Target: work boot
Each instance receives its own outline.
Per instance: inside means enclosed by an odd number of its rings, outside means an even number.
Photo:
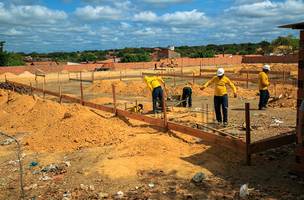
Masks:
[[[224,122],[223,125],[225,127],[229,126],[228,125],[228,122]]]

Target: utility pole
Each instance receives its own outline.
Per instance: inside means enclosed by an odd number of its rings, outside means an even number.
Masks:
[[[0,41],[0,53],[3,52],[3,48],[5,43],[5,41]]]

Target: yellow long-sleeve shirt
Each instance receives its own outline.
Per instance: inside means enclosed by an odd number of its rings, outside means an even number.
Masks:
[[[144,80],[146,83],[148,87],[152,92],[153,90],[153,89],[158,87],[162,85],[160,84],[165,82],[163,80],[161,77],[154,76],[150,77],[146,76],[145,75]]]
[[[259,90],[267,90],[269,85],[270,85],[269,79],[267,74],[264,72],[260,72],[259,75],[259,79],[258,77],[259,81],[258,79]]]
[[[209,85],[214,83],[215,85],[215,90],[214,95],[217,96],[225,96],[223,95],[227,94],[227,90],[226,85],[229,85],[233,91],[234,94],[236,94],[236,88],[235,86],[228,77],[224,76],[220,79],[219,77],[215,76],[214,77],[203,85],[204,88],[208,87]]]

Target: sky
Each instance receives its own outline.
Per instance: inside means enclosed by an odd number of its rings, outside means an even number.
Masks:
[[[251,42],[270,41],[276,37],[291,34],[297,36],[297,31],[276,28],[280,25],[304,21],[304,0],[0,0],[0,41],[6,41],[5,50],[19,52],[47,52],[97,50],[131,47],[164,47],[169,46],[219,44]]]

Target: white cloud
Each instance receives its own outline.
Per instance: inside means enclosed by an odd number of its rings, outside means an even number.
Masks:
[[[20,6],[11,5],[7,7],[2,3],[0,3],[0,22],[4,23],[13,24],[38,24],[36,23],[42,24],[44,23],[49,24],[53,24],[60,20],[63,20],[67,18],[67,14],[63,11],[56,10],[52,10],[46,7],[38,5],[25,5],[27,6],[19,5]]]
[[[299,14],[303,16],[304,10],[304,2],[301,0],[287,0],[284,2],[275,2],[268,0],[264,0],[266,1],[262,1],[251,3],[249,3],[237,6],[234,6],[226,10],[226,12],[229,12],[239,16],[252,18],[259,17],[286,17],[286,15],[299,15]]]
[[[193,0],[143,0],[143,2],[155,4],[168,4],[173,3],[171,4],[176,3],[180,3],[189,2]]]
[[[3,35],[12,36],[19,36],[23,34],[23,32],[21,31],[16,30],[15,28],[12,28],[2,33]]]
[[[178,26],[186,26],[186,27],[195,25],[196,26],[209,26],[212,24],[211,22],[205,14],[205,13],[197,11],[195,8],[194,10],[190,11],[177,11],[173,13],[167,13],[161,16],[158,16],[154,13],[150,11],[144,11],[134,15],[133,19],[135,20],[133,21],[148,22],[156,22],[163,23],[167,25]]]
[[[153,22],[157,21],[158,17],[154,12],[148,11],[145,11],[141,12],[137,14],[134,15],[134,20],[136,21],[149,22]]]
[[[118,9],[113,8],[108,6],[98,6],[94,7],[89,5],[88,6],[77,8],[75,12],[76,16],[77,16],[82,19],[87,20],[96,20],[105,19],[116,20],[120,18],[121,16],[121,11]]]
[[[195,25],[210,25],[211,23],[204,13],[203,12],[199,12],[195,9],[191,11],[179,11],[172,13],[168,13],[163,15],[162,18],[163,21],[172,25]]]
[[[148,27],[141,30],[138,30],[134,32],[134,35],[141,36],[155,36],[156,34],[160,34],[162,30],[163,29],[158,28],[154,28]]]

